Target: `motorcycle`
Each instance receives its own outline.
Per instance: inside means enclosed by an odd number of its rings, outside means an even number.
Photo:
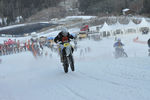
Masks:
[[[115,50],[115,54],[114,52],[115,58],[125,57],[128,57],[127,53],[124,51],[123,47],[119,46],[121,47],[116,47]]]
[[[70,66],[72,71],[75,71],[74,64],[74,59],[72,53],[73,53],[73,49],[70,43],[68,42],[67,42],[63,44],[64,47],[62,53],[63,53],[62,56],[63,54],[63,59],[62,64],[63,62],[64,72],[67,73],[68,72],[69,64]]]

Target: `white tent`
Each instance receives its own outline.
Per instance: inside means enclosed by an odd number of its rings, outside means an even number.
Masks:
[[[124,25],[119,23],[118,21],[113,25],[111,25],[112,32],[114,35],[119,34],[123,34],[124,30],[123,27],[124,29]]]
[[[111,35],[111,28],[105,21],[103,25],[103,26],[100,30],[101,35],[104,37]]]
[[[141,32],[144,30],[145,30],[149,31],[150,29],[150,24],[144,19],[146,18],[142,18],[142,20],[140,24],[138,24],[138,31]]]
[[[125,32],[128,33],[136,33],[137,31],[137,25],[134,23],[133,22],[131,19],[127,25],[125,25],[124,29],[125,27]]]
[[[142,18],[142,20],[140,24],[138,24],[138,27],[149,27],[150,24],[144,19],[146,18]]]
[[[121,28],[121,24],[117,21],[115,24],[111,25],[112,29],[112,30],[116,30]]]
[[[105,31],[109,31],[110,30],[109,26],[105,21],[103,25],[103,26],[100,30],[100,32]]]

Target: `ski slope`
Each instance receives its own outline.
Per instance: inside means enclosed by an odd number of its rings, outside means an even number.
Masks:
[[[133,38],[140,37],[138,38],[146,42],[150,35],[145,35],[133,34],[131,35],[125,35],[119,36],[124,44],[126,44],[124,48],[129,57],[127,58],[123,58],[115,59],[113,56],[114,49],[113,46],[114,41],[114,37],[104,38],[99,41],[90,40],[86,39],[78,42],[78,50],[74,52],[75,66],[75,72],[71,72],[69,68],[69,73],[65,74],[58,55],[56,52],[51,52],[49,49],[48,51],[51,56],[43,57],[34,59],[32,53],[28,52],[23,52],[23,53],[6,56],[1,57],[2,61],[2,64],[0,64],[0,100],[150,100],[150,67],[150,59],[147,52],[148,48],[146,44],[133,43]],[[86,48],[90,48],[90,51],[87,51]]]

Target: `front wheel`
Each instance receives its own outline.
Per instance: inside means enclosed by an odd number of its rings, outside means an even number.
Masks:
[[[67,73],[68,73],[68,66],[66,64],[64,67],[64,72]]]
[[[67,57],[64,57],[63,64],[65,74],[66,73],[68,73],[68,69],[69,65],[67,59]]]
[[[69,56],[70,60],[70,66],[72,71],[75,71],[74,64],[74,60],[72,55]]]
[[[128,56],[126,52],[123,52],[123,56],[125,57],[129,57]]]

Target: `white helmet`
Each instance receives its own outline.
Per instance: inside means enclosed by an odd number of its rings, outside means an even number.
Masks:
[[[69,35],[68,34],[68,32],[67,28],[62,28],[61,32],[62,30],[62,35],[65,36]]]
[[[119,37],[117,41],[120,42],[121,42],[121,39]]]

